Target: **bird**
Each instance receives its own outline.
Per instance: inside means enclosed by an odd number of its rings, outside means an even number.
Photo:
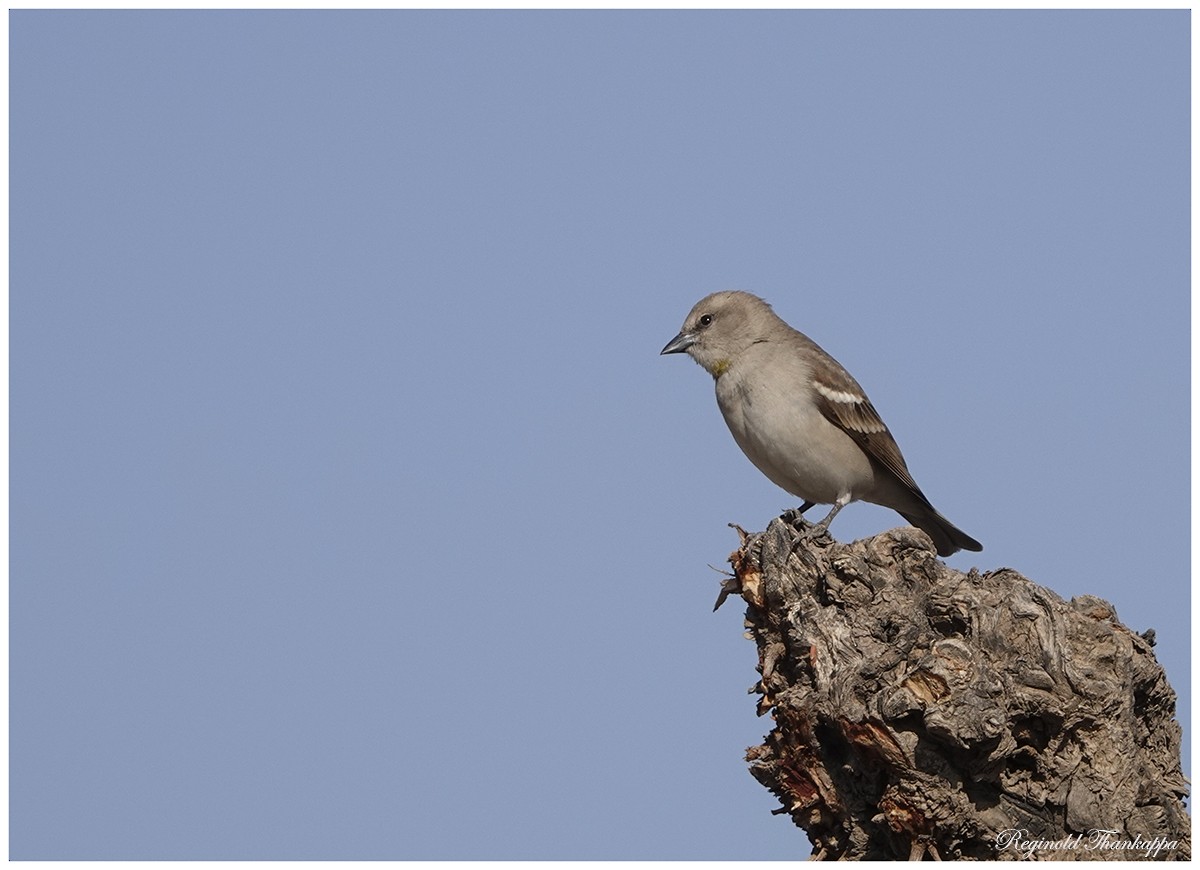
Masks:
[[[925,496],[910,473],[896,441],[860,385],[847,370],[814,341],[782,320],[765,300],[747,291],[727,290],[707,295],[690,310],[679,333],[664,346],[660,355],[686,353],[714,378],[717,403],[738,447],[767,478],[792,495],[803,499],[800,514],[817,504],[832,504],[829,514],[812,530],[825,533],[835,516],[850,502],[865,501],[891,508],[930,537],[940,557],[962,550],[981,551],[982,545],[943,517]]]

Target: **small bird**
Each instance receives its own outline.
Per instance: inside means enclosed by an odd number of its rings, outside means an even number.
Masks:
[[[941,557],[962,550],[980,551],[983,545],[954,526],[935,509],[913,479],[893,437],[858,383],[841,365],[812,340],[783,321],[763,299],[744,291],[721,291],[703,298],[689,313],[679,334],[662,349],[661,355],[685,352],[714,377],[717,402],[735,441],[754,465],[769,479],[789,493],[803,499],[801,514],[815,504],[833,504],[832,511],[815,527],[823,532],[846,503],[861,500],[891,508],[930,537]]]

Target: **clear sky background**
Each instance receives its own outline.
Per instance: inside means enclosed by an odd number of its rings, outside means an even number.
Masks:
[[[1131,629],[1153,628],[1189,734],[1189,12],[14,12],[11,21],[11,857],[18,859],[792,859],[808,855],[808,841],[749,774],[742,756],[772,725],[754,716],[755,646],[744,638],[739,601],[710,613],[735,522],[758,530],[795,501],[763,478],[737,450],[715,406],[710,378],[686,358],[657,356],[696,299],[718,288],[750,288],[837,357],[868,390],[934,505],[986,547],[949,560],[956,568],[1013,568],[1066,597],[1089,592],[1110,600]],[[886,509],[853,504],[832,525],[844,541],[902,524]]]

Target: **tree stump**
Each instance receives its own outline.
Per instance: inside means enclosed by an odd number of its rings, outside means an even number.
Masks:
[[[1152,632],[1141,637],[1120,623],[1111,604],[1089,595],[1067,601],[1007,568],[984,573],[955,571],[939,560],[928,537],[911,527],[843,545],[785,514],[760,534],[744,533],[717,605],[736,592],[747,602],[746,625],[759,653],[758,714],[770,713],[776,725],[761,745],[746,751],[752,774],[781,800],[783,812],[808,833],[817,859],[1189,859],[1190,821],[1183,802],[1189,788],[1180,765],[1181,728],[1174,717],[1176,697],[1152,651]]]

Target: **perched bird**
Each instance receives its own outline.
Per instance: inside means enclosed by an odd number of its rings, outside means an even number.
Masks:
[[[718,405],[737,444],[756,467],[778,486],[804,500],[800,513],[817,504],[833,504],[832,510],[816,527],[825,531],[834,517],[849,502],[863,500],[895,509],[906,521],[928,534],[940,555],[947,556],[961,549],[980,551],[983,546],[939,514],[914,481],[892,435],[855,379],[817,344],[778,317],[767,302],[745,291],[722,291],[703,298],[689,313],[680,332],[662,349],[661,354],[686,352],[714,377]]]

